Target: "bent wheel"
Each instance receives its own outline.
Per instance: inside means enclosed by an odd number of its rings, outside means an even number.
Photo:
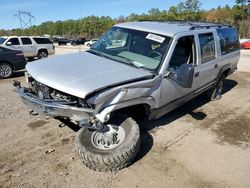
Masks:
[[[121,169],[129,165],[135,157],[139,150],[140,146],[140,133],[138,124],[131,118],[121,115],[115,115],[111,121],[107,123],[107,129],[102,131],[96,130],[91,130],[86,128],[82,128],[77,138],[76,143],[79,154],[82,159],[84,164],[91,169],[98,171],[116,171]]]

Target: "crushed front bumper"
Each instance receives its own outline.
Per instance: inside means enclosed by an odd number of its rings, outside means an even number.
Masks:
[[[27,88],[15,85],[14,85],[16,89],[15,89],[19,94],[22,99],[23,103],[26,105],[31,109],[37,112],[37,113],[52,117],[64,117],[68,118],[73,121],[77,121],[88,120],[89,118],[94,116],[94,113],[92,109],[83,108],[62,104],[64,103],[60,101],[46,100],[40,99],[36,96],[31,93]]]

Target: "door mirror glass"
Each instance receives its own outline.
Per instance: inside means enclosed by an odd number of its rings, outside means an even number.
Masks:
[[[191,88],[192,86],[194,74],[194,66],[190,64],[183,64],[176,70],[170,70],[169,78],[170,78],[175,81],[181,86],[185,88]]]

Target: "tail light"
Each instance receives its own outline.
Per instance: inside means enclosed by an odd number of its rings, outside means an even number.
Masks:
[[[22,53],[17,53],[16,56],[24,56],[24,55],[23,51]]]

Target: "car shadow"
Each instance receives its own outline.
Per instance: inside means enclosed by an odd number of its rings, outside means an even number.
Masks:
[[[207,116],[207,114],[201,111],[197,111],[197,109],[206,104],[210,101],[204,98],[205,97],[201,95],[172,111],[168,113],[162,117],[158,119],[146,122],[141,121],[138,121],[138,123],[141,128],[142,132],[141,143],[141,147],[139,152],[133,163],[134,163],[140,160],[150,151],[153,146],[153,138],[149,131],[153,129],[162,126],[167,126],[172,122],[188,114],[196,120],[200,121],[205,119]],[[234,80],[228,79],[226,79],[223,91],[223,95],[224,94],[228,92],[232,89],[237,86],[238,82]]]

